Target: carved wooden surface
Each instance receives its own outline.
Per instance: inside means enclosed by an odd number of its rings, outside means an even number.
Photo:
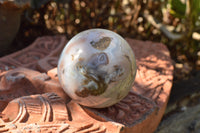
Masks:
[[[59,56],[58,56],[61,50],[62,50],[66,43],[67,42],[65,37],[63,36],[47,36],[45,37],[41,37],[36,39],[34,43],[30,46],[22,50],[7,56],[1,58],[0,61],[0,72],[6,71],[12,69],[19,67],[24,67],[36,70],[42,71],[51,69],[57,65],[57,60]]]
[[[0,58],[0,132],[37,132],[78,132],[82,133],[91,132],[111,133],[124,132],[150,133],[154,131],[158,125],[164,113],[170,92],[172,81],[173,66],[167,49],[163,44],[150,42],[145,42],[126,38],[134,51],[136,57],[138,70],[134,85],[128,96],[118,103],[110,107],[101,109],[93,109],[81,106],[76,103],[67,96],[62,89],[58,81],[56,65],[61,51],[67,41],[64,36],[48,36],[39,38],[31,45],[23,50],[7,56]]]

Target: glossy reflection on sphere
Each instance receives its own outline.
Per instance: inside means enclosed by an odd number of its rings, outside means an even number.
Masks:
[[[82,32],[73,37],[67,44],[62,53],[59,60],[58,67],[58,74],[59,80],[65,92],[74,100],[80,104],[90,107],[97,108],[101,108],[110,106],[118,102],[126,96],[132,87],[135,78],[136,72],[136,64],[134,55],[132,50],[129,45],[122,37],[115,33],[111,31],[102,29],[90,29]]]

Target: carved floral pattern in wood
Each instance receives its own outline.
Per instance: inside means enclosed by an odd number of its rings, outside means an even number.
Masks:
[[[65,37],[63,36],[44,36],[46,37],[41,37],[36,39],[35,42],[28,47],[10,55],[3,57],[0,60],[0,72],[6,71],[12,69],[19,67],[23,67],[30,68],[36,70],[43,71],[44,69],[46,70],[50,70],[49,66],[55,66],[57,61],[58,56],[60,52],[63,48],[67,42]]]

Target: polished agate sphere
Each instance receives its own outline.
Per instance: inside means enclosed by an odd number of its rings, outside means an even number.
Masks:
[[[136,63],[134,55],[132,50],[127,42],[119,35],[111,31],[103,29],[91,29],[82,32],[73,37],[67,44],[61,54],[58,65],[58,75],[61,85],[66,93],[75,101],[82,105],[95,108],[101,108],[110,106],[118,102],[124,98],[128,93],[132,87],[135,78],[136,72]]]

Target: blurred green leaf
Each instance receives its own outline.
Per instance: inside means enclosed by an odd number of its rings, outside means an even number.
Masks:
[[[194,10],[194,11],[199,13],[200,11],[200,0],[191,0],[191,9]]]
[[[170,13],[176,17],[183,18],[185,17],[186,5],[186,4],[181,2],[180,0],[169,0],[169,3],[171,8]]]

